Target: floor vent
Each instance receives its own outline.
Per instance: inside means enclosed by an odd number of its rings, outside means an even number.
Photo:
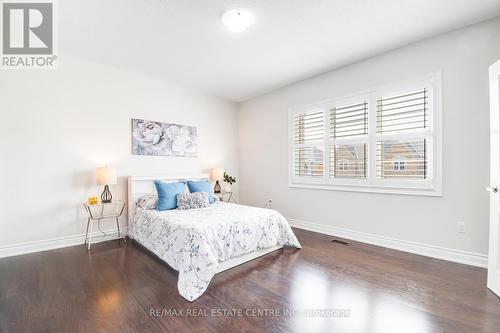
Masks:
[[[349,246],[349,243],[347,242],[336,239],[331,240],[330,242],[341,245],[345,246]]]

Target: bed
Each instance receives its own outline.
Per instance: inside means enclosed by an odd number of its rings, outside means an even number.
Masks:
[[[204,293],[214,275],[253,259],[277,250],[285,246],[301,248],[299,243],[286,219],[278,212],[271,209],[259,208],[217,201],[209,207],[197,209],[160,211],[136,207],[137,199],[144,195],[155,193],[153,180],[172,182],[208,179],[208,175],[202,174],[185,177],[129,177],[129,236],[179,272],[178,289],[181,296],[192,302]]]

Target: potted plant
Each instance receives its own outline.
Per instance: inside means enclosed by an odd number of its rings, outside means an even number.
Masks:
[[[232,185],[237,182],[235,177],[228,174],[229,173],[224,172],[223,177],[223,181],[226,183],[224,187],[225,192],[231,192],[231,185]]]

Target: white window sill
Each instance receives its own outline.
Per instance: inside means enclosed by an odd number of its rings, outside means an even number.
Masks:
[[[311,184],[305,183],[298,183],[290,182],[288,185],[289,188],[316,189],[320,190],[339,191],[357,192],[366,193],[396,194],[401,195],[414,195],[421,196],[442,197],[443,195],[441,189],[433,188],[417,188],[405,187],[373,186],[342,185]]]

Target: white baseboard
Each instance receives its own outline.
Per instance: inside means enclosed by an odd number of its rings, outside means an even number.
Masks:
[[[487,255],[458,250],[418,243],[371,234],[325,225],[293,219],[287,219],[290,225],[297,228],[333,236],[352,240],[388,248],[430,257],[449,261],[478,267],[487,268],[488,262],[488,257]]]
[[[488,262],[487,255],[441,247],[396,239],[378,235],[371,234],[325,225],[293,219],[287,218],[290,225],[297,228],[361,242],[393,249],[425,256],[478,267],[487,268]],[[0,247],[0,258],[13,256],[36,252],[44,251],[78,245],[83,245],[85,238],[85,234],[70,236],[19,244],[9,245]],[[112,240],[117,238],[117,229],[105,230],[105,232],[112,235],[104,238],[100,232],[94,232],[92,236],[93,242],[97,243],[103,241]],[[121,231],[127,235],[127,228],[122,228]]]
[[[0,247],[0,258],[13,256],[43,251],[78,245],[83,245],[85,240],[85,234],[63,237],[62,237],[25,243],[9,245]],[[105,237],[99,231],[92,233],[92,244],[104,241],[112,240],[118,238],[118,234],[117,229],[104,230],[104,232],[110,235]],[[127,235],[127,228],[119,228],[123,234]]]

